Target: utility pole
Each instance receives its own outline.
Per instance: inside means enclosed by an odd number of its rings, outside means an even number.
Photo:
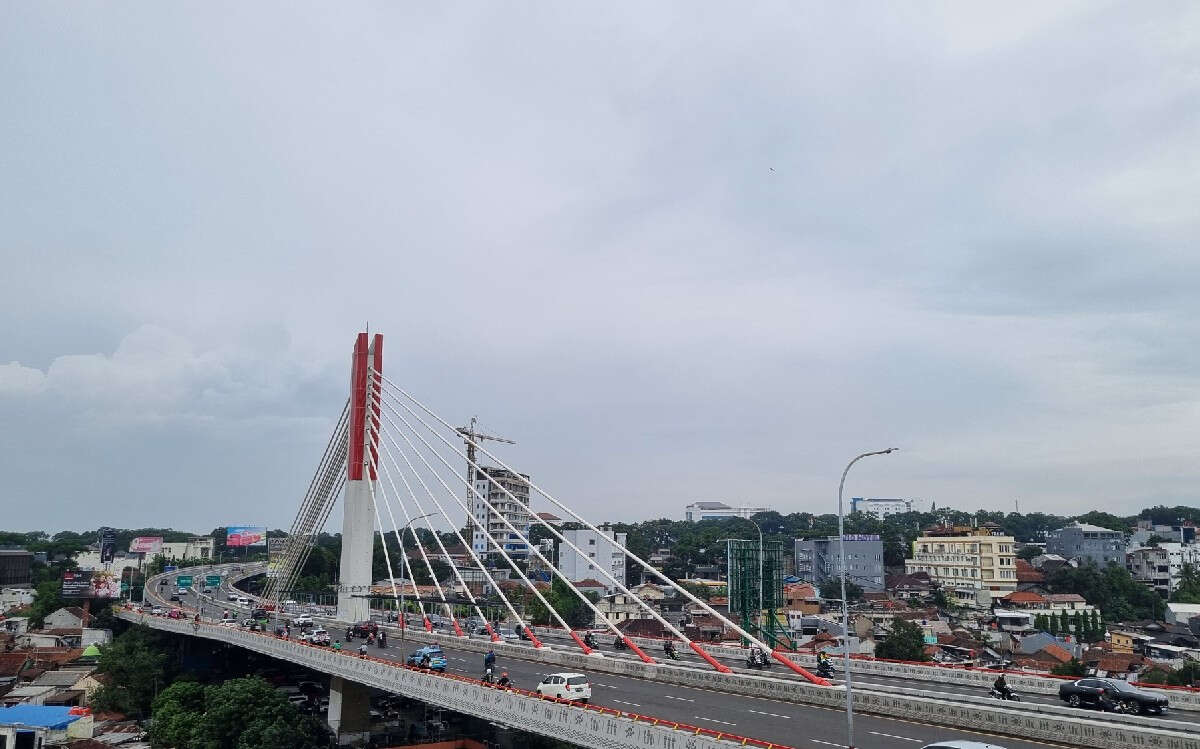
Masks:
[[[467,459],[467,470],[466,474],[467,490],[467,506],[470,508],[475,506],[474,493],[476,454],[476,447],[479,441],[488,440],[508,444],[518,444],[514,441],[506,438],[479,433],[476,429],[477,418],[472,416],[468,426],[455,428],[457,432],[463,436],[466,447]],[[484,532],[490,534],[489,527],[490,519],[483,524]],[[467,525],[468,529],[473,524],[469,518]],[[487,547],[485,543],[485,552]]]

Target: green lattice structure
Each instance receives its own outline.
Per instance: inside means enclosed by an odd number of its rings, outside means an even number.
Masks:
[[[777,541],[765,541],[762,545],[762,558],[760,567],[760,543],[756,540],[727,540],[728,592],[730,616],[736,620],[743,629],[754,634],[771,646],[791,649],[795,646],[780,621],[779,612],[783,604],[782,578],[783,544]],[[761,608],[760,603],[760,568],[761,572]]]

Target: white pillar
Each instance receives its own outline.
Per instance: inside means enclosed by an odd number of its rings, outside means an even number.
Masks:
[[[344,510],[340,564],[340,579],[337,609],[337,617],[340,621],[352,623],[369,619],[369,600],[365,596],[369,594],[372,581],[372,571],[375,513],[373,502],[373,482],[368,479],[346,481],[342,503]]]
[[[369,714],[370,688],[356,682],[346,680],[340,677],[332,676],[330,682],[330,691],[327,722],[338,738],[339,744],[362,738],[364,734],[369,738],[370,723]]]

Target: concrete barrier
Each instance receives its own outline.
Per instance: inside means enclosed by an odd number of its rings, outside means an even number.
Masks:
[[[204,623],[147,616],[122,611],[120,617],[158,629],[220,641],[299,664],[318,671],[523,730],[567,741],[579,746],[606,749],[643,749],[647,747],[710,749],[756,746],[768,749],[789,749],[783,745],[760,741],[708,729],[595,706],[583,706],[536,697],[522,692],[485,687],[471,680],[405,668],[394,663],[350,655],[261,634]]]

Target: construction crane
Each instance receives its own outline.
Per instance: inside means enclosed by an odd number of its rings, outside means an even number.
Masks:
[[[456,428],[457,432],[463,436],[467,452],[467,493],[468,507],[474,507],[474,497],[473,492],[475,480],[476,446],[480,440],[488,440],[508,444],[518,444],[514,441],[506,438],[479,433],[476,429],[477,418],[473,416],[470,420],[469,426]],[[471,527],[471,523],[468,519],[467,527]]]

